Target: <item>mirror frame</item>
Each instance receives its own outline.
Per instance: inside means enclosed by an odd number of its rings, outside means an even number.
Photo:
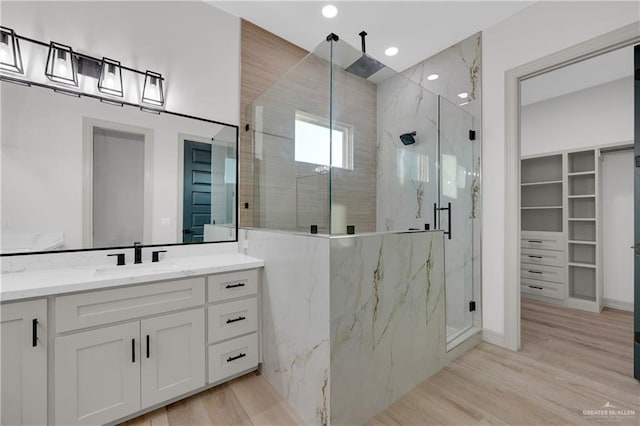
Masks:
[[[133,107],[144,112],[159,114],[167,114],[179,117],[196,120],[208,123],[230,127],[235,129],[236,168],[235,173],[236,177],[235,188],[235,201],[236,205],[235,214],[235,238],[232,240],[203,242],[155,244],[144,244],[140,247],[160,247],[183,246],[192,246],[206,244],[233,243],[238,241],[239,215],[239,201],[238,197],[239,179],[239,126],[232,124],[181,113],[160,108],[149,107],[121,100],[117,100],[89,93],[79,92],[69,90],[56,86],[28,80],[15,78],[4,75],[0,75],[0,81],[21,85],[29,88],[33,86],[52,90],[60,94],[74,96],[79,98],[84,97],[92,98],[104,103],[124,107]],[[92,248],[70,249],[26,252],[0,253],[0,257],[6,257],[51,254],[114,250],[133,249],[135,245],[129,245],[125,246],[117,246]]]

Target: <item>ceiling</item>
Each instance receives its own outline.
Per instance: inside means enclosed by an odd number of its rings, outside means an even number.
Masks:
[[[521,102],[523,106],[549,99],[613,81],[626,77],[632,76],[634,71],[634,62],[633,46],[629,46],[540,75],[522,82],[521,89]]]
[[[329,0],[324,2],[308,1],[224,1],[208,0],[209,3],[229,13],[247,20],[309,51],[313,50],[332,32],[351,45],[360,49],[359,33],[364,29],[367,33],[367,53],[397,71],[403,71],[479,31],[486,29],[530,6],[535,1],[341,1]],[[334,4],[338,9],[338,15],[330,20],[321,14],[321,8],[328,4]],[[395,45],[400,51],[391,58],[384,55],[385,48]]]

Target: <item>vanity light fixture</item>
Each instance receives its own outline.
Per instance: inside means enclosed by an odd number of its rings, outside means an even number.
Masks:
[[[143,93],[141,101],[144,103],[160,106],[164,105],[163,83],[163,79],[161,74],[150,71],[146,71],[145,76],[145,80],[143,89]]]
[[[69,85],[78,86],[78,80],[73,51],[71,47],[57,43],[51,41],[47,60],[45,73],[46,77],[55,82]]]
[[[19,43],[15,33],[12,29],[2,26],[0,36],[0,67],[4,70],[15,72],[20,74],[24,73]]]
[[[431,81],[435,80],[439,78],[439,75],[437,74],[431,74],[427,76],[427,80]]]
[[[119,97],[123,97],[123,88],[120,62],[102,57],[100,75],[98,83],[98,89],[100,92]]]

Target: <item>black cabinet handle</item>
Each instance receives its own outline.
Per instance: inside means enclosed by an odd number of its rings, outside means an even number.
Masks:
[[[543,290],[543,288],[538,286],[529,285],[529,287],[534,289]]]
[[[528,255],[529,258],[537,258],[541,259],[544,257],[540,256],[532,255]]]
[[[529,243],[542,243],[542,240],[528,240]]]
[[[540,271],[536,271],[528,270],[529,273],[539,274],[543,274],[544,273]]]
[[[135,338],[131,340],[132,360],[132,363],[135,363]]]
[[[146,337],[146,358],[149,358],[150,356],[150,335],[147,334]]]
[[[37,331],[38,319],[33,319],[32,322],[32,347],[36,347],[38,338],[37,335]]]
[[[224,287],[227,289],[236,288],[240,287],[244,287],[245,285],[245,283],[238,283],[236,284],[229,284]]]
[[[238,355],[233,357],[229,357],[227,360],[227,362],[231,362],[244,357],[247,355],[245,353],[241,353]]]
[[[245,320],[246,318],[247,317],[239,316],[238,318],[232,319],[227,319],[226,323],[229,324],[239,321]]]

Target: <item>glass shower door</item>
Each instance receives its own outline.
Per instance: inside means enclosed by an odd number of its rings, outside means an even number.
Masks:
[[[451,342],[473,327],[474,318],[473,253],[473,221],[475,214],[477,191],[474,176],[474,156],[473,143],[470,139],[469,131],[473,128],[473,117],[463,110],[443,97],[439,97],[439,133],[440,187],[438,216],[440,228],[445,231],[445,287],[446,309],[447,343]]]

